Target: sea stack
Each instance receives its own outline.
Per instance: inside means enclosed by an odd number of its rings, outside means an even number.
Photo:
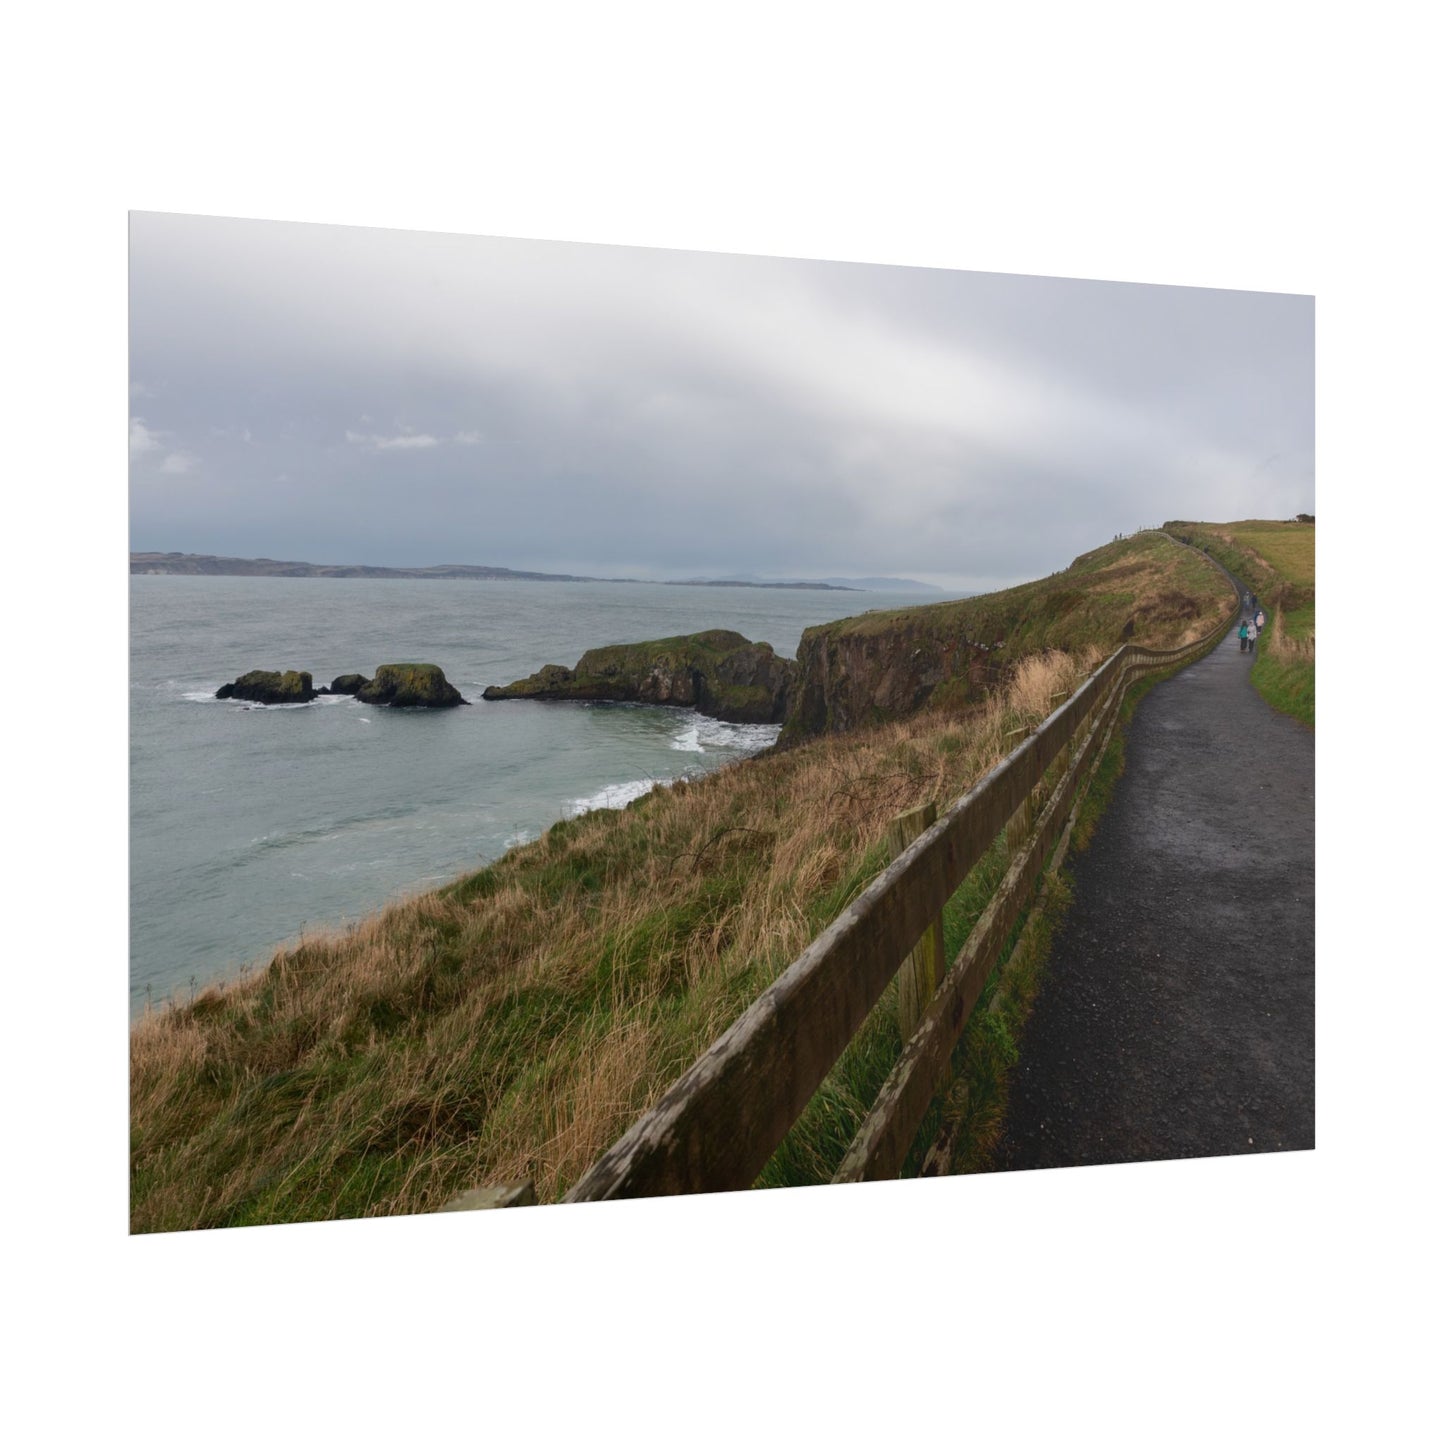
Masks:
[[[265,704],[308,703],[318,695],[312,684],[311,672],[290,670],[284,672],[253,670],[220,688],[215,695],[217,699],[235,699]]]
[[[364,703],[401,708],[445,708],[468,704],[457,689],[447,681],[441,668],[430,663],[396,663],[379,666],[374,677],[355,692],[356,699]],[[346,676],[337,682],[350,681]]]

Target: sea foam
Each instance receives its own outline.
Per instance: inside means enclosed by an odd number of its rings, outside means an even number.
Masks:
[[[702,753],[712,749],[721,749],[745,754],[757,752],[774,745],[781,731],[779,724],[748,724],[728,722],[693,712],[685,714],[684,726],[670,741],[671,748],[678,751]]]
[[[572,800],[565,805],[565,817],[576,817],[596,809],[622,809],[630,802],[649,793],[659,780],[650,778],[605,786],[597,792],[587,797]]]
[[[705,751],[700,741],[698,726],[694,725],[685,729],[671,740],[670,745],[673,750],[698,753]]]

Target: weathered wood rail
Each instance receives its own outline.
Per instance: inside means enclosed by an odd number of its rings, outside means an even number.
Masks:
[[[911,981],[934,972],[919,961],[937,948],[930,935],[948,901],[1007,825],[1012,859],[988,906],[930,997],[917,1000],[922,1014],[833,1178],[838,1182],[896,1176],[932,1099],[948,1083],[951,1053],[1045,865],[1066,843],[1084,784],[1093,773],[1127,687],[1141,675],[1190,662],[1216,646],[1233,624],[1231,616],[1204,638],[1167,652],[1122,646],[1002,760],[905,847],[902,841],[919,820],[903,823],[894,844],[903,850],[571,1189],[567,1201],[730,1190],[750,1187],[906,960]],[[1044,773],[1063,755],[1043,797]]]

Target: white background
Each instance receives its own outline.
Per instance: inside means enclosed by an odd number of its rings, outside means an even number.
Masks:
[[[453,1429],[468,1437],[665,1439],[955,1437],[1281,1440],[1336,1432],[1399,1439],[1421,1427],[1440,1279],[1433,1178],[1440,949],[1424,918],[1435,887],[1421,815],[1438,790],[1437,747],[1415,732],[1439,696],[1425,581],[1436,573],[1439,393],[1438,86],[1417,5],[1377,4],[1355,25],[1306,5],[993,5],[293,4],[30,7],[7,23],[5,321],[7,798],[6,1288],[14,1379],[4,1396],[24,1439],[391,1440]],[[1320,576],[1318,1150],[1304,1154],[697,1199],[129,1239],[126,1230],[125,214],[128,207],[1313,293],[1318,296]]]

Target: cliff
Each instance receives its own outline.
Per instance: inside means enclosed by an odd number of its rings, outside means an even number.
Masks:
[[[541,700],[629,701],[695,708],[706,715],[733,722],[781,722],[786,712],[797,665],[776,655],[767,642],[753,643],[735,631],[715,630],[701,633],[593,649],[584,654],[573,669],[551,664],[532,676],[503,686],[489,686],[482,695],[488,701],[522,698]]]
[[[1159,533],[1144,533],[1103,546],[1076,559],[1068,569],[1019,587],[961,600],[857,616],[805,630],[798,649],[798,673],[781,740],[785,744],[903,717],[927,707],[959,709],[981,701],[1025,655],[1051,649],[1074,651],[1091,645],[1110,649],[1129,639],[1151,647],[1171,646],[1223,617],[1234,599],[1222,577],[1201,557]]]

